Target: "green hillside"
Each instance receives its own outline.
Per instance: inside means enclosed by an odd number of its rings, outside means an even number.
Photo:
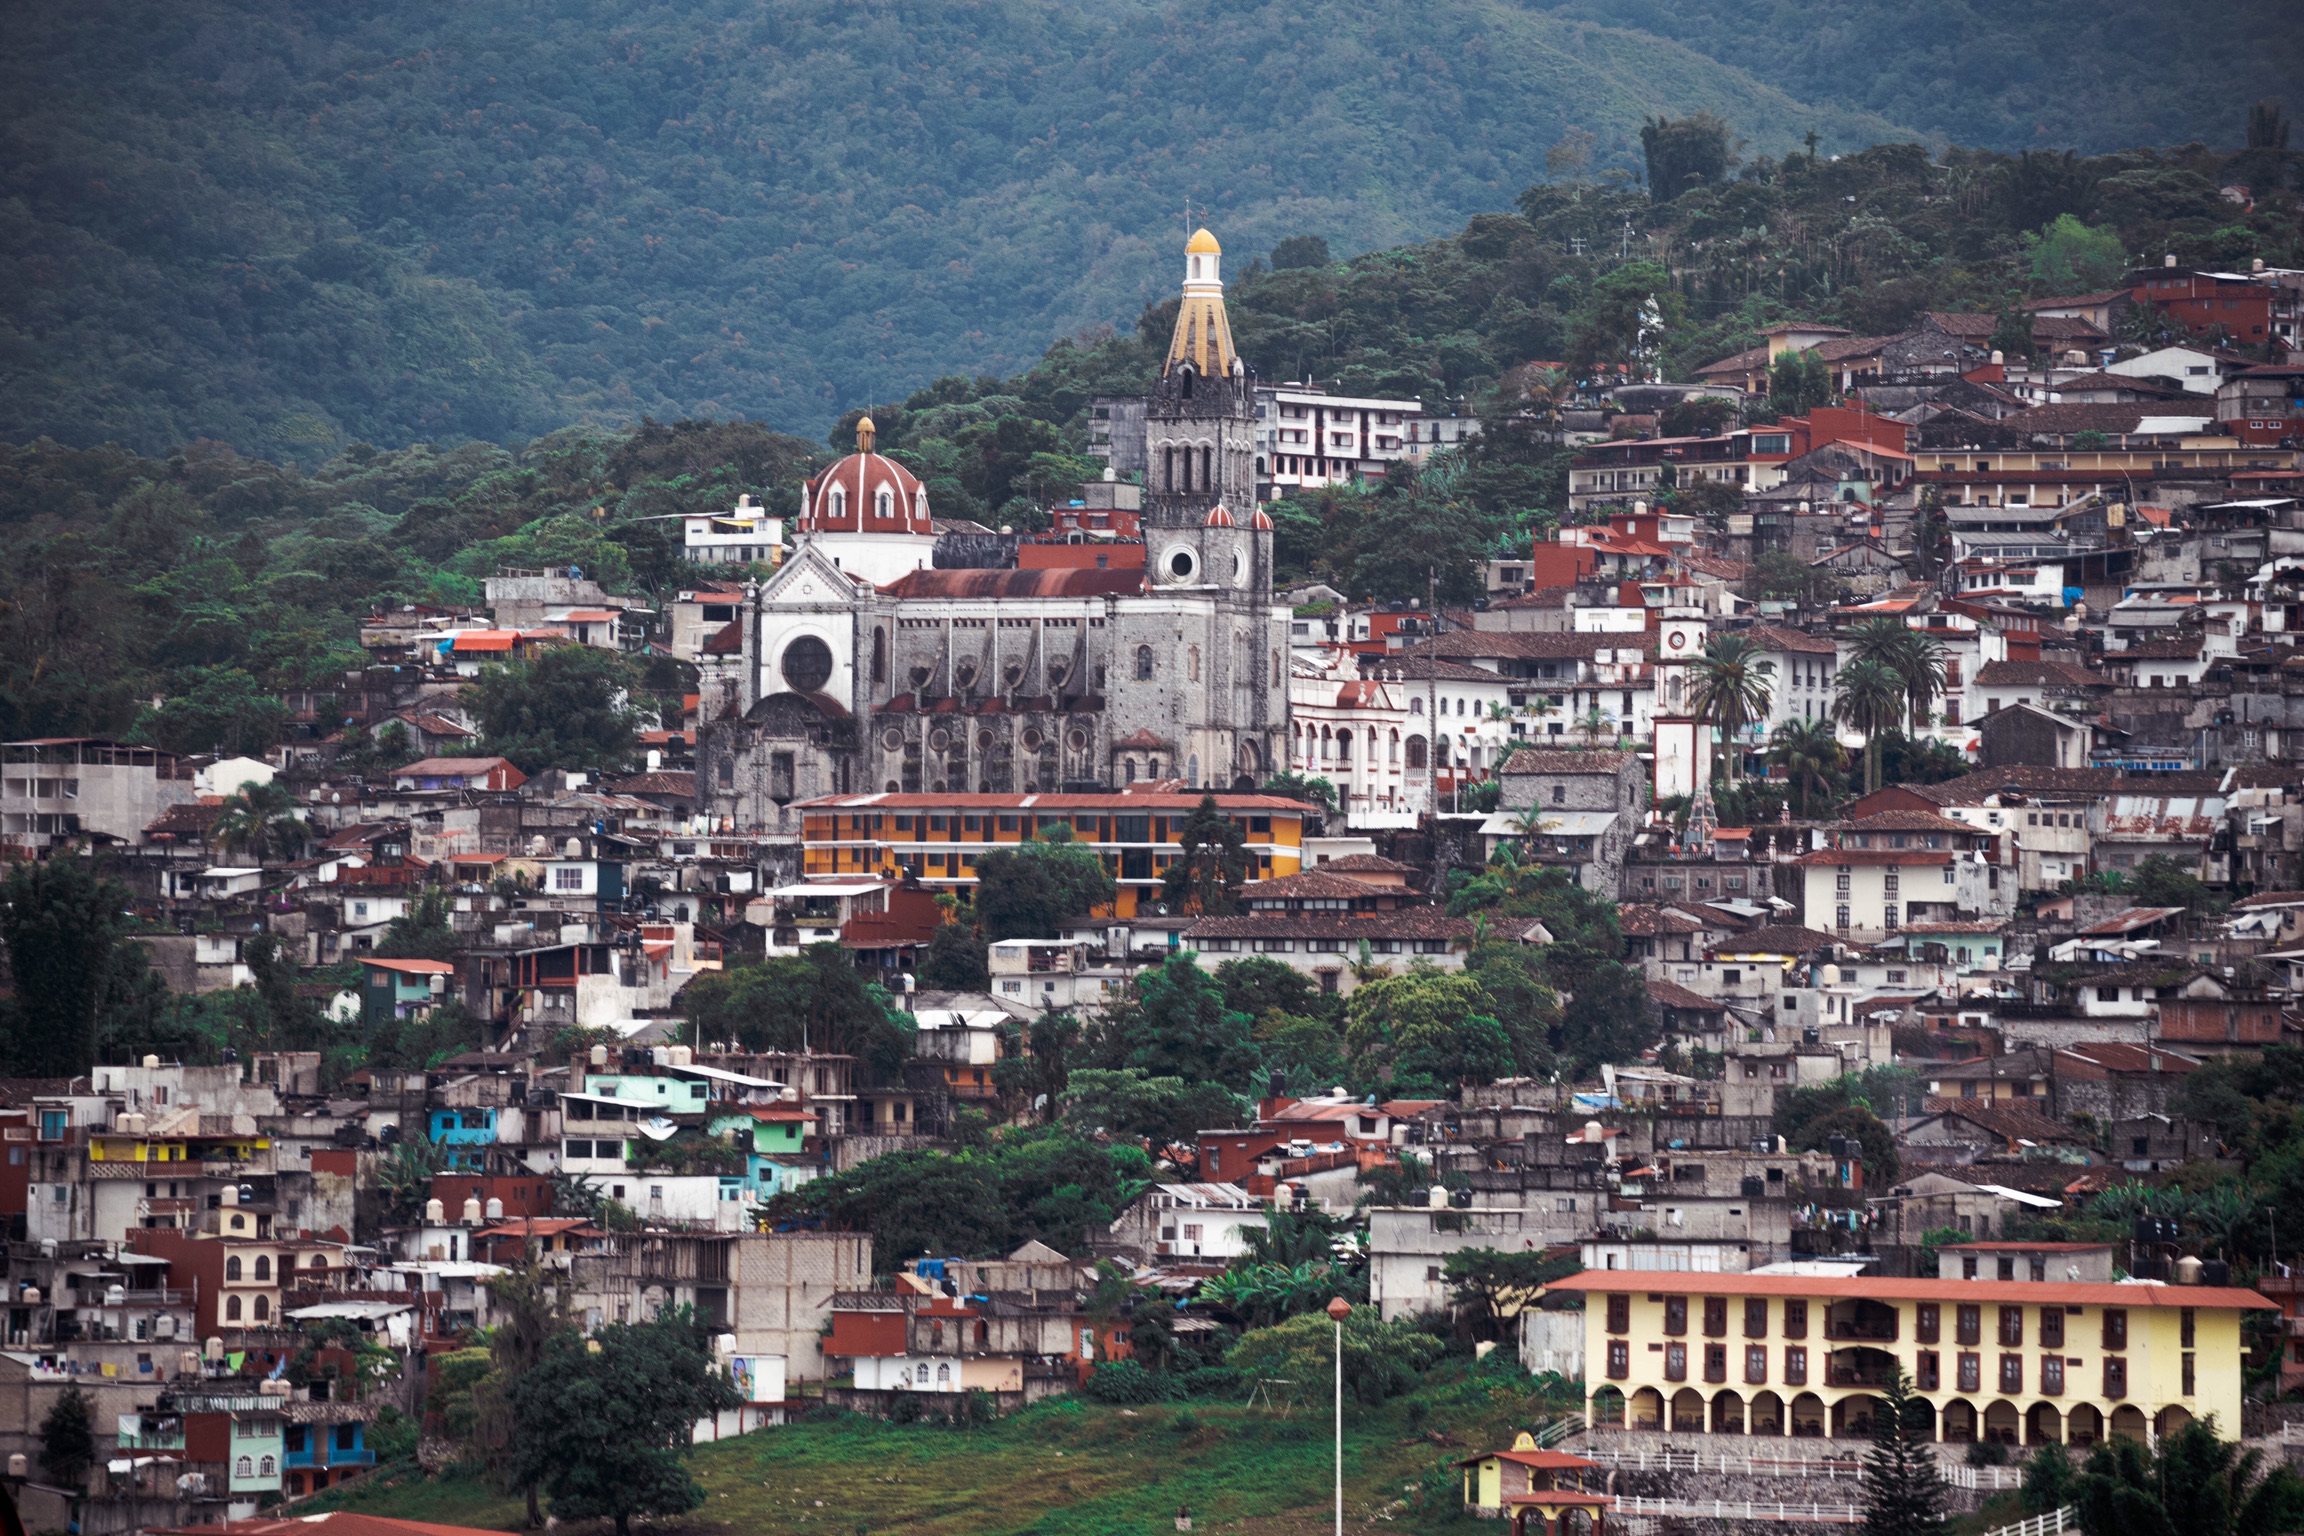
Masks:
[[[2304,29],[2288,0],[2239,0],[2207,10],[2146,0],[2104,0],[2082,7],[2051,0],[1940,0],[1920,6],[1904,0],[1719,0],[1699,6],[1659,0],[1528,0],[1534,10],[1654,33],[1768,80],[1806,99],[1875,111],[1946,141],[2004,149],[2076,148],[2085,153],[2197,140],[2228,145],[2237,110],[2252,99],[2285,96],[2297,106],[2295,83],[2304,73]]]
[[[1782,150],[1813,127],[1829,149],[1897,135],[1885,119],[1804,104],[1675,44],[1483,0],[1417,9],[1335,0],[1290,5],[1182,0],[921,0],[917,3],[516,4],[291,6],[257,0],[106,1],[17,13],[0,84],[0,433],[158,449],[210,435],[250,452],[313,459],[350,440],[511,439],[576,421],[741,413],[815,435],[843,409],[953,371],[1013,373],[1055,337],[1131,314],[1175,287],[1187,196],[1242,265],[1284,236],[1310,231],[1354,251],[1430,236],[1513,200],[1565,132],[1589,129],[1605,163],[1633,164],[1644,113],[1718,110],[1763,149]]]
[[[1928,133],[1991,147],[2236,135],[2242,104],[2292,76],[2304,35],[2266,0],[2238,0],[2212,28],[2126,0],[2076,33],[2067,6],[1892,8],[1882,0],[1748,0],[1698,9],[1609,0],[1471,0],[1414,9],[1349,0],[822,0],[416,6],[395,0],[300,8],[271,0],[99,0],[81,7],[18,8],[0,73],[0,434],[163,451],[205,435],[253,453],[314,463],[351,442],[512,441],[572,423],[742,414],[815,437],[844,409],[955,372],[1012,375],[1060,337],[1126,318],[1174,291],[1185,201],[1224,237],[1236,273],[1287,235],[1321,234],[1340,255],[1428,239],[1513,202],[1564,138],[1590,134],[1590,170],[1637,169],[1643,117],[1717,111],[1750,156],[1779,155],[1813,130],[1826,153]]]
[[[1314,1536],[1329,1528],[1333,1451],[1325,1403],[1279,1415],[1231,1406],[1154,1404],[1136,1411],[1063,1398],[993,1424],[961,1429],[926,1423],[902,1426],[853,1417],[801,1424],[700,1448],[691,1465],[706,1502],[678,1523],[687,1532],[727,1536],[804,1531],[850,1536],[901,1530],[927,1536],[992,1536],[996,1533],[1078,1536],[1169,1530],[1180,1507],[1191,1508],[1195,1529],[1263,1536]],[[1463,1516],[1452,1459],[1509,1442],[1512,1433],[1548,1418],[1528,1395],[1529,1377],[1499,1362],[1472,1374],[1453,1361],[1414,1395],[1374,1411],[1354,1406],[1347,1415],[1346,1508],[1351,1525],[1365,1529],[1373,1516],[1416,1532],[1494,1530]],[[411,1472],[387,1472],[326,1501],[377,1515],[512,1530],[523,1524],[523,1505],[471,1475],[429,1481]]]

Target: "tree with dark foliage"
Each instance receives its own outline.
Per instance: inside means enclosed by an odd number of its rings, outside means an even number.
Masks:
[[[1182,907],[1203,916],[1227,915],[1234,910],[1234,892],[1248,875],[1248,857],[1245,850],[1245,836],[1238,824],[1219,810],[1213,794],[1206,795],[1176,833],[1181,850],[1172,863],[1166,878],[1168,899]]]
[[[39,1464],[56,1485],[77,1492],[83,1489],[88,1471],[97,1459],[92,1400],[74,1383],[65,1388],[40,1426]]]
[[[111,958],[122,933],[130,892],[117,882],[97,875],[84,857],[62,856],[14,866],[0,889],[0,939],[7,947],[16,995],[8,1012],[10,1062],[16,1076],[67,1077],[84,1073],[95,1060],[100,1005],[111,982]]]
[[[608,1325],[588,1340],[571,1330],[552,1334],[534,1363],[509,1386],[508,1399],[515,1424],[513,1478],[543,1487],[560,1519],[611,1519],[619,1536],[628,1536],[634,1515],[681,1514],[702,1504],[703,1494],[686,1469],[691,1430],[696,1421],[738,1402],[734,1389],[712,1363],[706,1331],[684,1310],[647,1323]]]
[[[1873,1444],[1866,1456],[1861,1481],[1865,1536],[1940,1536],[1945,1529],[1947,1493],[1934,1452],[1930,1404],[1912,1395],[1911,1384],[1900,1367],[1874,1404]]]

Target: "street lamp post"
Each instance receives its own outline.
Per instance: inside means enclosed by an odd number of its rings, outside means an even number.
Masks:
[[[1342,1423],[1342,1323],[1351,1311],[1350,1305],[1339,1296],[1332,1299],[1326,1309],[1335,1326],[1335,1463],[1334,1504],[1335,1536],[1343,1536],[1343,1519],[1342,1471],[1343,1466]]]

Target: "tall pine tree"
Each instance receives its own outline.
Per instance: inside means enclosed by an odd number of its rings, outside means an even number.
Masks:
[[[1933,1450],[1930,1404],[1912,1396],[1909,1381],[1900,1368],[1875,1405],[1874,1445],[1867,1454],[1862,1479],[1865,1536],[1942,1536],[1947,1524],[1944,1510],[1946,1491]]]

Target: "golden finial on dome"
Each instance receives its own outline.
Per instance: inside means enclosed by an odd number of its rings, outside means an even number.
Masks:
[[[876,425],[868,415],[860,418],[856,425],[857,452],[873,453],[876,436]]]

